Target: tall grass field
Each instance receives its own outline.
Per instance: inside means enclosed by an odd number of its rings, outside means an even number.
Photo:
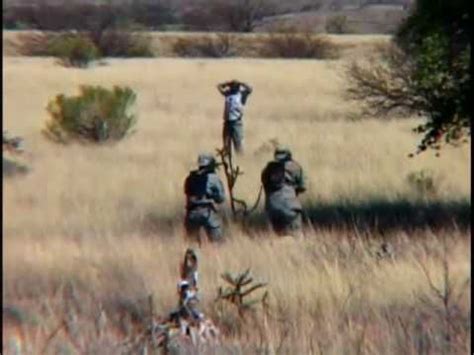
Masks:
[[[344,69],[351,57],[349,49],[340,60],[187,59],[169,58],[137,59],[110,59],[87,70],[60,67],[53,59],[3,55],[3,128],[25,139],[25,153],[18,158],[31,169],[28,174],[3,178],[3,354],[121,354],[120,346],[147,311],[147,297],[152,294],[155,313],[165,315],[176,306],[180,262],[188,245],[196,248],[199,258],[201,309],[221,329],[221,346],[213,354],[467,354],[470,348],[470,146],[444,148],[438,158],[430,151],[409,159],[421,137],[411,130],[424,120],[421,116],[392,119],[383,117],[361,118],[359,104],[346,100]],[[244,174],[238,178],[235,195],[253,205],[259,191],[261,170],[272,157],[275,142],[290,147],[296,160],[302,165],[307,181],[307,192],[301,198],[312,223],[306,227],[303,240],[276,237],[266,222],[262,202],[244,229],[232,221],[228,200],[222,209],[226,242],[218,246],[206,243],[200,247],[185,238],[183,224],[185,199],[182,183],[201,152],[215,152],[221,145],[223,99],[215,88],[218,83],[235,78],[248,83],[255,89],[248,101],[244,117],[244,155],[235,159]],[[45,105],[58,94],[74,95],[83,84],[106,86],[127,85],[137,92],[137,125],[135,134],[111,146],[59,145],[47,140],[41,132],[48,117]],[[241,272],[249,268],[255,280],[267,283],[268,307],[257,305],[242,318],[230,307],[214,302],[223,272]],[[435,186],[428,196],[410,177],[424,171]],[[108,319],[102,332],[97,332],[97,316],[103,312]],[[381,245],[386,242],[394,249],[388,256],[382,253]],[[347,37],[346,44],[352,40],[359,56],[356,38]],[[64,320],[69,326],[55,332]]]

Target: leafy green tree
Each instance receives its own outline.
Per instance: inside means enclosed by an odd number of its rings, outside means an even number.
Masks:
[[[443,140],[448,143],[457,143],[470,133],[472,113],[469,103],[470,83],[470,43],[469,0],[418,0],[414,12],[402,25],[397,33],[396,42],[407,54],[413,58],[415,64],[413,74],[414,84],[420,95],[426,99],[427,106],[424,110],[428,117],[427,122],[416,129],[418,133],[423,133],[424,137],[419,147],[420,151],[430,147],[439,149]]]
[[[361,100],[372,113],[384,115],[397,110],[404,113],[417,113],[426,117],[426,121],[414,130],[424,135],[418,147],[418,152],[424,151],[428,148],[439,150],[444,143],[455,145],[467,141],[470,136],[472,111],[469,104],[470,82],[470,32],[468,6],[468,0],[418,0],[413,12],[400,27],[392,46],[380,56],[378,60],[370,65],[353,64],[348,68],[349,80],[348,94],[352,99]]]

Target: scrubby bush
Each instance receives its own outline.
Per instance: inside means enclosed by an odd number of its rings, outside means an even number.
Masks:
[[[347,19],[347,16],[343,15],[336,15],[327,18],[325,26],[326,33],[340,34],[349,33],[350,31]]]
[[[50,53],[48,51],[50,47],[50,43],[60,35],[58,34],[48,33],[36,31],[32,32],[20,33],[18,36],[18,43],[16,44],[16,48],[21,55],[28,56],[50,56]]]
[[[338,57],[337,46],[328,39],[324,37],[314,35],[310,33],[286,32],[288,33],[272,33],[263,39],[259,51],[259,56],[271,58],[297,58],[330,59],[334,59]]]
[[[235,37],[229,34],[219,34],[215,36],[205,36],[198,38],[183,37],[176,40],[173,45],[173,50],[175,54],[181,57],[206,57],[217,58],[228,57],[236,55],[237,53]]]
[[[182,21],[186,24],[188,29],[200,31],[221,31],[244,32],[253,32],[254,30],[264,17],[274,13],[274,3],[270,0],[197,0],[190,3],[182,13]]]
[[[124,23],[137,23],[151,29],[167,24],[174,24],[178,20],[176,10],[166,2],[158,0],[153,2],[134,1],[127,4],[123,3],[106,3],[99,4],[79,2],[65,2],[53,4],[49,1],[33,2],[21,4],[4,4],[3,12],[4,28],[17,30],[20,25],[24,28],[52,31],[77,30],[82,31],[88,31],[105,24],[109,27],[119,28]]]
[[[142,33],[123,30],[110,30],[103,33],[97,40],[96,44],[103,56],[108,57],[153,57],[154,55],[151,46],[151,36]]]
[[[86,36],[78,34],[65,34],[52,39],[47,42],[46,52],[52,56],[58,57],[65,66],[81,67],[82,68],[88,67],[91,62],[99,58],[100,58],[100,52],[96,45]]]
[[[91,61],[103,57],[151,57],[154,55],[152,49],[150,36],[142,33],[125,30],[97,30],[93,31],[76,33],[56,33],[34,32],[21,34],[19,38],[18,50],[22,55],[41,56],[55,56],[61,58],[64,64],[76,66],[75,64],[87,64]]]
[[[413,172],[407,175],[407,181],[411,189],[419,196],[423,198],[427,198],[436,196],[438,189],[438,185],[433,173],[431,170],[422,170]]]
[[[128,87],[120,87],[116,86],[111,90],[98,86],[80,86],[80,95],[68,97],[62,94],[56,96],[56,98],[50,101],[47,107],[50,118],[43,132],[48,138],[56,142],[67,143],[73,140],[84,142],[100,143],[120,140],[130,133],[136,122],[136,116],[129,111],[136,100],[136,93]]]

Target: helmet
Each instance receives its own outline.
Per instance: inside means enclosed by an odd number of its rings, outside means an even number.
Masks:
[[[289,148],[285,147],[279,147],[275,149],[274,156],[275,160],[280,161],[286,161],[291,159],[292,158],[292,154]]]
[[[215,165],[215,161],[214,157],[211,154],[205,153],[198,155],[198,166],[199,168],[203,168],[210,167]]]

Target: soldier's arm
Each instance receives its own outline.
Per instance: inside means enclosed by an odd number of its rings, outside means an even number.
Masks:
[[[225,190],[223,185],[221,181],[217,175],[212,175],[212,179],[211,179],[209,188],[210,192],[209,194],[212,199],[217,203],[223,203],[225,200]]]
[[[217,85],[218,92],[219,91],[222,95],[226,96],[225,95],[227,91],[228,86],[228,82],[224,82]]]
[[[261,174],[261,183],[264,184],[266,180],[266,170],[267,170],[265,167]]]
[[[244,83],[240,83],[240,84],[243,89],[242,91],[241,89],[242,95],[242,104],[245,105],[249,95],[252,93],[253,89],[248,85]]]
[[[267,180],[268,182],[268,176],[269,164],[267,164],[261,174],[261,183],[266,189]]]
[[[190,179],[189,175],[188,175],[185,180],[183,185],[183,189],[186,196],[188,196],[189,188],[189,179]]]
[[[306,186],[304,173],[300,165],[297,173],[295,176],[296,189],[297,195],[306,191]]]
[[[245,94],[249,95],[251,94],[253,90],[251,86],[245,83],[241,82],[240,83],[241,87],[243,88],[242,92],[247,93]]]

